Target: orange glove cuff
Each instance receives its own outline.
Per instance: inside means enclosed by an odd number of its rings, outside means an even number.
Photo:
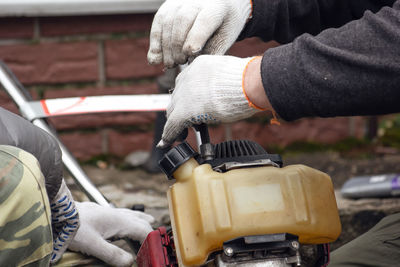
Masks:
[[[250,107],[257,109],[261,111],[268,111],[268,109],[259,107],[252,102],[249,98],[245,90],[244,81],[245,81],[245,77],[249,64],[256,59],[262,57],[260,56],[255,56],[257,57],[253,57],[246,65],[243,71],[242,78],[242,87],[243,93]],[[270,110],[272,113],[273,117],[270,121],[270,123],[276,125],[280,125],[280,123],[277,118],[276,113],[275,111]]]

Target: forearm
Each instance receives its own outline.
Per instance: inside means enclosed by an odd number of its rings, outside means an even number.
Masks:
[[[314,116],[326,117],[354,115],[373,115],[400,112],[398,101],[400,94],[399,86],[400,82],[400,0],[391,8],[385,8],[376,14],[368,13],[361,19],[350,23],[338,29],[330,29],[323,32],[316,37],[308,35],[303,35],[290,44],[269,50],[264,54],[261,66],[261,70],[263,85],[271,105],[280,116],[287,120],[293,120],[301,117]]]
[[[327,28],[335,27],[339,27],[352,20],[361,18],[366,10],[376,12],[384,6],[390,6],[396,1],[392,0],[379,1],[375,0],[365,0],[361,1],[357,0],[271,0],[267,1],[263,0],[253,0],[253,14],[252,18],[246,25],[239,38],[239,40],[250,37],[256,36],[261,38],[265,41],[274,40],[283,44],[290,42],[303,33],[308,33],[315,35]]]
[[[245,93],[247,98],[248,96],[248,101],[260,109],[265,110],[274,111],[270,102],[266,94],[262,83],[261,74],[261,63],[262,57],[256,57],[255,59],[250,61],[245,72],[243,84]]]

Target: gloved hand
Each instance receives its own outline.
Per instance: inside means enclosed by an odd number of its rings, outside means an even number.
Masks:
[[[79,225],[79,218],[78,213],[75,207],[75,203],[70,192],[65,183],[64,178],[59,189],[59,190],[54,198],[50,204],[52,221],[53,237],[53,253],[51,259],[51,263],[58,261],[67,248],[70,243],[73,239],[78,229]]]
[[[165,67],[171,67],[177,64],[182,64],[186,62],[190,56],[194,56],[200,54],[216,54],[221,55],[225,53],[235,41],[244,27],[251,15],[252,9],[252,0],[167,0],[159,9],[154,18],[150,35],[150,47],[148,53],[148,60],[150,64],[158,64],[164,61]]]
[[[199,56],[187,67],[179,74],[176,80],[176,86],[173,92],[170,104],[167,108],[167,120],[161,140],[157,146],[164,147],[174,142],[177,137],[184,129],[196,124],[225,123],[235,121],[249,117],[260,111],[250,106],[243,88],[243,80],[245,71],[252,58],[240,58],[229,56]]]
[[[131,266],[134,260],[131,254],[107,241],[111,238],[122,238],[127,237],[133,240],[138,240],[142,243],[149,232],[153,230],[150,224],[154,221],[153,217],[142,212],[119,208],[104,207],[92,202],[76,202],[76,206],[80,215],[80,227],[75,237],[69,246],[70,250],[79,252],[96,257],[113,266]]]

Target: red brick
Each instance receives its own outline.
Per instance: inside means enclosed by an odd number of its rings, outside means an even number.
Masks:
[[[4,108],[5,109],[10,111],[19,115],[19,111],[17,107],[8,95],[2,89],[0,92],[0,107]]]
[[[111,130],[108,132],[109,142],[109,153],[114,155],[121,156],[125,156],[134,151],[141,150],[150,150],[153,142],[153,132],[139,132],[139,131],[124,133]]]
[[[55,117],[50,119],[51,123],[59,130],[86,128],[102,127],[119,125],[120,126],[128,126],[142,124],[150,124],[154,122],[155,118],[155,113],[151,112],[144,112],[140,113],[122,113],[100,114]],[[87,96],[122,94],[154,94],[158,91],[155,83],[148,83],[150,84],[131,85],[133,86],[119,87],[93,88],[46,90],[44,96],[45,99],[66,97]]]
[[[50,119],[50,121],[58,131],[59,130],[83,129],[88,128],[108,127],[117,126],[129,126],[146,124],[150,124],[154,122],[155,118],[155,113],[145,112],[140,113],[122,113],[102,114],[80,115],[73,116],[55,117]]]
[[[243,121],[232,124],[232,129],[233,139],[246,139],[254,141],[265,147],[276,145],[284,146],[295,141],[311,141],[325,143],[333,143],[349,136],[348,127],[349,118],[335,118],[329,119],[313,118],[311,119],[304,119],[289,123],[283,122],[281,126],[269,125],[265,125],[258,123],[251,123]],[[150,150],[153,140],[153,131],[145,132],[140,131],[122,132],[114,130],[107,130],[108,142],[108,153],[122,157],[126,156],[133,151],[142,150]],[[100,131],[93,133],[61,133],[61,139],[71,152],[78,158],[82,160],[86,160],[96,155],[103,153],[101,149],[101,138]],[[211,141],[214,143],[225,141],[225,129],[223,125],[209,127]],[[196,149],[196,141],[192,130],[190,130],[187,140]],[[362,118],[356,117],[356,125],[362,127]]]
[[[76,42],[74,43],[43,43],[32,45],[10,45],[0,46],[0,58],[6,62],[21,82],[26,84],[76,82],[85,82],[98,80],[97,44],[93,42]]]
[[[20,115],[18,108],[11,98],[10,97],[5,91],[1,90],[0,93],[0,107],[1,107],[19,115]],[[38,96],[36,92],[32,90],[28,90],[31,95],[33,99],[38,99]]]
[[[32,18],[28,18],[21,17],[17,18],[0,18],[0,38],[3,39],[29,38],[33,38],[34,30],[34,19]]]
[[[40,18],[40,27],[42,36],[59,36],[83,34],[116,33],[125,32],[138,32],[136,31],[146,32],[150,31],[151,25],[153,18],[153,14],[123,14],[121,15],[108,15],[86,16],[60,17],[48,17]]]
[[[247,139],[255,141],[265,147],[272,146],[272,145],[285,146],[296,141],[308,141],[324,143],[333,143],[350,136],[349,125],[349,118],[345,117],[340,117],[336,118],[310,118],[298,120],[294,122],[281,122],[281,126],[271,125],[269,124],[251,123],[244,121],[238,122],[232,125],[232,133],[234,139]],[[362,137],[362,132],[363,124],[360,122],[361,118],[356,118],[357,122],[356,137]]]
[[[5,102],[2,101],[1,105],[0,103],[0,107],[1,107],[9,111],[21,116],[19,111],[17,107],[12,101]]]
[[[354,134],[353,132],[354,137],[358,138],[362,138],[365,137],[366,131],[366,117],[358,116],[352,117],[354,120]],[[378,119],[379,121],[379,116]],[[350,125],[350,120],[349,123]],[[350,127],[349,130],[350,132]]]
[[[118,79],[141,78],[159,76],[162,72],[162,65],[155,66],[149,65],[147,61],[147,51],[149,46],[149,42],[148,38],[138,38],[140,39],[118,40],[107,41],[105,45],[106,57],[106,75],[108,79]]]
[[[82,160],[87,160],[91,158],[96,155],[99,155],[103,153],[102,148],[102,137],[100,132],[88,133],[75,132],[73,133],[63,133],[59,134],[60,139],[67,148],[77,159]]]
[[[101,87],[95,88],[91,87],[81,88],[74,88],[62,89],[46,90],[44,93],[44,98],[49,99],[53,98],[66,97],[89,96],[107,95],[120,94],[154,94],[158,93],[156,83],[142,83],[140,84],[136,84],[128,86]]]
[[[235,43],[228,52],[228,54],[240,57],[249,57],[257,55],[262,55],[267,49],[278,46],[279,44],[274,41],[268,42],[264,42],[260,39],[255,37],[251,38],[249,38],[239,42]]]

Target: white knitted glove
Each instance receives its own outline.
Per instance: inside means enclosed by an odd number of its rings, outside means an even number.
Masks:
[[[57,194],[54,198],[50,204],[52,221],[53,237],[53,253],[51,259],[52,264],[59,260],[67,248],[70,243],[73,239],[78,229],[79,225],[79,218],[78,213],[75,207],[75,203],[72,196],[63,179],[61,185]]]
[[[151,30],[150,39],[150,47],[148,53],[148,60],[150,64],[157,64],[164,62],[165,66],[170,67],[176,64],[182,64],[186,62],[190,56],[194,56],[200,54],[216,54],[221,55],[225,53],[236,40],[250,16],[252,11],[252,7],[251,0],[167,0],[159,9],[154,18]]]
[[[173,92],[170,104],[167,108],[167,120],[161,140],[157,146],[164,147],[174,142],[177,137],[184,129],[196,124],[225,123],[235,121],[249,117],[260,110],[250,107],[242,86],[242,81],[247,64],[250,62],[251,58],[240,58],[229,56],[205,56],[198,57],[187,67],[179,74],[176,80],[176,86]]]
[[[76,206],[79,212],[80,218],[80,227],[75,237],[68,247],[68,249],[96,257],[113,266],[132,266],[134,259],[131,254],[107,241],[113,238],[122,238],[127,237],[133,240],[138,240],[142,243],[149,232],[153,230],[150,224],[155,220],[152,216],[142,212],[119,208],[104,207],[92,202],[76,202]]]

